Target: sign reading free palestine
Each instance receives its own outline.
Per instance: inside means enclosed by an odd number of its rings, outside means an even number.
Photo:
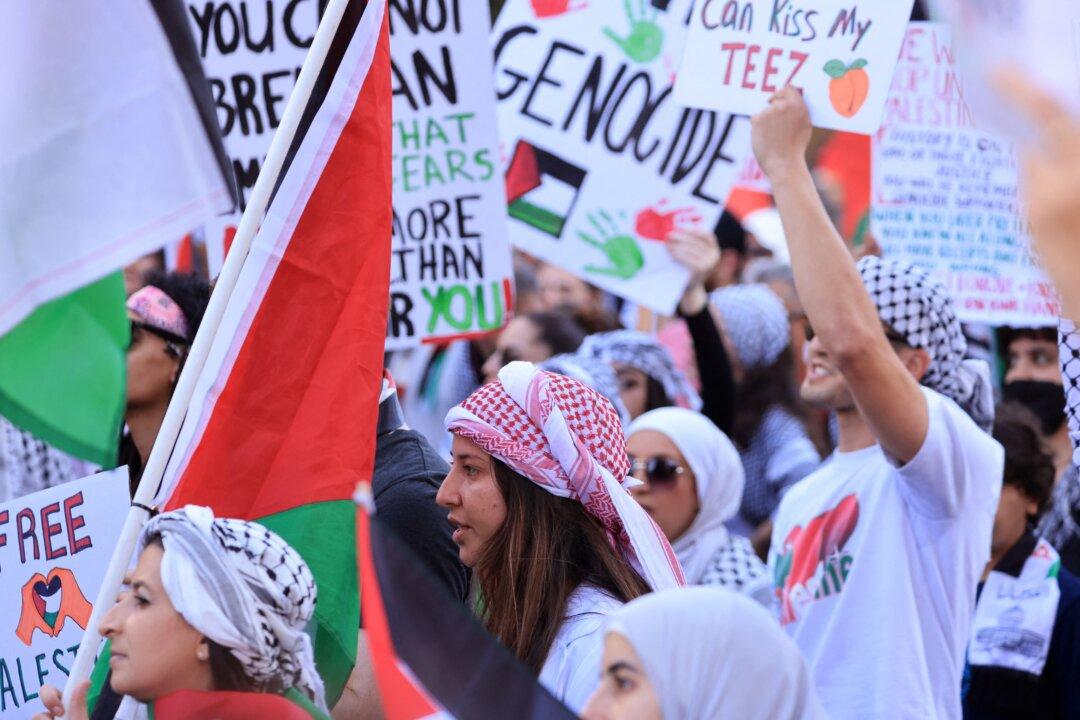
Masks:
[[[130,505],[127,468],[121,468],[77,480],[0,504],[0,618],[4,618],[4,635],[0,637],[0,714],[5,720],[29,718],[43,710],[38,693],[44,683],[63,688]]]

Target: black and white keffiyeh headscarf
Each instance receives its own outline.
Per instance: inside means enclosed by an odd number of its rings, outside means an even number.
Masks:
[[[909,263],[869,256],[860,260],[857,266],[865,286],[877,308],[880,319],[904,338],[909,346],[926,350],[932,360],[921,384],[955,401],[983,430],[989,430],[993,422],[993,397],[988,365],[983,361],[965,360],[967,345],[951,299],[943,285],[930,277],[928,271]]]
[[[711,293],[710,300],[721,313],[725,330],[735,348],[740,365],[746,370],[772,365],[790,344],[790,329],[787,312],[781,299],[765,284],[747,284],[723,287]]]
[[[638,370],[661,384],[669,400],[677,406],[697,411],[701,408],[702,402],[698,394],[675,364],[667,350],[653,337],[641,332],[629,330],[618,330],[594,334],[586,337],[577,353],[584,357],[597,359],[610,363],[620,363]]]
[[[1071,320],[1061,319],[1059,326],[1059,359],[1066,402],[1065,410],[1069,433],[1073,448],[1073,463],[1055,485],[1051,505],[1039,523],[1039,535],[1059,550],[1075,542],[1080,536],[1080,449],[1080,331]]]
[[[190,505],[155,517],[144,527],[140,541],[140,552],[149,537],[160,534],[164,550],[161,563],[162,584],[173,605],[185,620],[209,639],[230,649],[248,676],[278,693],[295,686],[323,711],[327,712],[323,682],[315,666],[312,644],[304,630],[314,613],[317,595],[315,580],[301,556],[278,535],[257,523],[233,519],[215,519],[210,508]]]
[[[619,394],[619,384],[613,369],[607,362],[591,357],[570,353],[566,353],[551,357],[539,365],[541,369],[570,377],[598,392],[612,403],[625,429],[630,423],[629,413]]]

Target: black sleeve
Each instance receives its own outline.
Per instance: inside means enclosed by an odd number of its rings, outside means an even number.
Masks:
[[[457,547],[452,540],[452,529],[447,518],[447,511],[436,504],[435,498],[439,487],[449,468],[420,434],[413,430],[396,430],[378,438],[373,486],[377,514],[384,525],[394,532],[448,592],[463,603],[468,599],[469,577],[466,569],[459,560]]]
[[[731,363],[721,338],[720,333],[707,302],[700,312],[691,316],[683,315],[692,340],[701,383],[702,414],[710,418],[717,427],[726,434],[730,435],[733,427],[735,407],[735,383]]]

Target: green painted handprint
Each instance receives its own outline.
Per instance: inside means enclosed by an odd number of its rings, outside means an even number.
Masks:
[[[659,56],[663,46],[664,32],[655,22],[657,11],[651,7],[648,0],[624,0],[624,8],[630,24],[630,33],[625,37],[621,37],[609,27],[603,27],[604,34],[618,45],[631,60],[640,63],[649,63]],[[636,1],[637,11],[631,5]]]
[[[589,213],[587,218],[599,236],[599,240],[591,235],[579,230],[577,235],[581,241],[602,251],[609,261],[609,265],[605,267],[590,264],[583,269],[587,272],[611,276],[624,280],[628,280],[638,273],[644,265],[644,256],[636,240],[631,234],[620,231],[615,221],[607,211],[601,210],[596,213]],[[597,217],[604,221],[603,225]]]

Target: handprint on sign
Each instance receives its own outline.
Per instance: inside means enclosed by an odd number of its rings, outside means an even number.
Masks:
[[[665,207],[668,201],[664,199],[654,206],[645,208],[638,212],[635,219],[635,232],[640,238],[663,242],[674,229],[698,223],[703,219],[692,207],[687,207],[669,210]]]
[[[568,12],[584,9],[587,5],[586,0],[577,0],[575,3],[570,0],[531,0],[531,6],[537,18],[543,18],[552,17],[564,14]]]
[[[650,5],[649,0],[624,0],[624,9],[630,24],[630,33],[625,37],[621,37],[609,27],[603,27],[603,34],[614,41],[631,60],[640,63],[649,63],[659,56],[663,47],[664,35],[663,31],[655,21],[658,11]],[[636,12],[633,5],[637,6]]]
[[[604,253],[609,263],[604,267],[592,264],[586,265],[584,270],[591,273],[607,275],[624,280],[628,280],[637,274],[645,264],[644,256],[635,238],[630,234],[620,230],[614,219],[605,209],[594,213],[589,213],[587,217],[600,239],[582,231],[576,233],[581,241],[598,249]]]

